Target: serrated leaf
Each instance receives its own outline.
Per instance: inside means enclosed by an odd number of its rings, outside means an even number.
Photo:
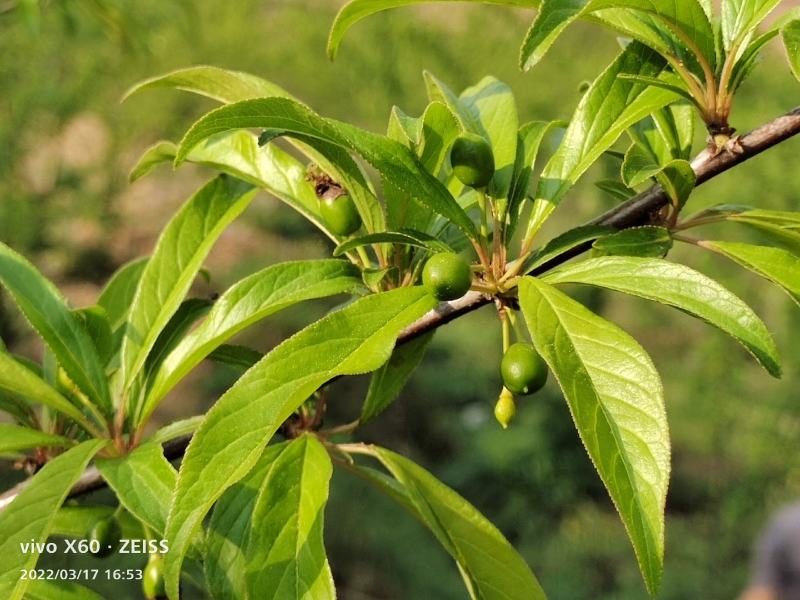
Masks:
[[[198,327],[182,340],[166,358],[155,375],[141,414],[141,421],[146,420],[164,396],[192,369],[216,348],[241,331],[260,320],[283,309],[302,301],[334,295],[353,290],[360,284],[360,276],[357,268],[344,260],[312,260],[289,262],[273,265],[245,278],[238,282],[218,298],[208,316]]]
[[[191,329],[211,310],[213,303],[210,299],[190,298],[182,302],[177,310],[172,316],[159,335],[145,363],[144,371],[146,379],[151,382],[165,360],[177,345],[181,343]]]
[[[597,188],[606,193],[616,200],[625,201],[636,195],[636,191],[626,185],[621,181],[614,179],[605,179],[594,182],[594,184]]]
[[[419,143],[421,127],[421,118],[411,117],[404,112],[397,106],[393,106],[390,115],[389,122],[387,128],[387,137],[399,142],[415,151]]]
[[[10,600],[21,600],[31,579],[21,579],[20,570],[33,568],[40,554],[33,549],[24,553],[20,544],[31,542],[42,543],[46,541],[57,511],[91,459],[107,442],[100,440],[92,440],[83,443],[54,458],[30,479],[28,485],[0,513],[0,556],[4,557],[0,565],[0,597]]]
[[[595,225],[586,225],[571,229],[555,237],[533,253],[526,263],[523,272],[530,273],[557,257],[574,249],[580,247],[601,237],[615,233],[617,229],[611,226]]]
[[[6,423],[0,423],[0,454],[9,452],[13,452],[40,447],[50,447],[61,448],[73,445],[72,441],[66,438],[35,429]]]
[[[334,256],[339,256],[359,247],[375,244],[385,243],[409,246],[426,249],[435,252],[452,252],[451,248],[433,236],[417,231],[405,229],[400,231],[390,231],[366,235],[353,238],[337,246],[333,253]]]
[[[444,104],[440,102],[430,102],[421,118],[421,128],[417,153],[421,163],[432,175],[437,176],[445,162],[452,144],[461,131],[457,119],[451,110]]]
[[[659,259],[630,257],[606,257],[586,260],[560,268],[544,276],[543,280],[550,284],[565,283],[579,283],[598,286],[637,296],[672,306],[714,325],[741,343],[764,367],[772,376],[779,377],[781,372],[777,350],[768,329],[755,313],[739,298],[717,282],[686,266]]]
[[[634,143],[627,152],[621,170],[622,177],[626,184],[633,187],[639,185],[652,177],[660,184],[672,201],[675,206],[680,207],[684,205],[695,186],[696,176],[690,163],[683,159],[674,159],[662,162],[663,158],[655,155],[651,150],[638,143]]]
[[[311,143],[315,140],[357,153],[378,170],[385,180],[448,219],[467,233],[475,238],[475,228],[473,223],[438,180],[425,170],[411,151],[400,143],[341,122],[321,117],[303,105],[291,100],[282,98],[265,98],[245,101],[223,107],[210,112],[194,124],[182,140],[175,164],[180,164],[197,144],[213,135],[227,131],[246,128],[264,128],[267,138],[262,133],[262,140],[285,135]]]
[[[784,249],[740,243],[704,240],[697,243],[702,247],[714,251],[727,257],[744,267],[771,281],[784,289],[796,303],[800,304],[800,258]]]
[[[163,444],[171,440],[188,435],[193,434],[199,426],[203,418],[203,414],[175,421],[160,428],[147,439],[148,443],[159,444]]]
[[[223,103],[230,103],[252,98],[273,96],[290,97],[289,93],[279,86],[261,78],[247,73],[222,69],[211,66],[200,65],[177,70],[154,77],[138,83],[126,92],[124,99],[144,90],[156,88],[173,88],[200,94]]]
[[[214,405],[192,440],[184,457],[165,535],[172,543],[165,562],[167,589],[172,598],[176,598],[181,565],[191,538],[212,505],[226,489],[244,477],[258,459],[261,449],[283,422],[319,387],[335,376],[370,372],[378,368],[389,358],[399,332],[437,304],[422,288],[402,288],[365,297],[323,318],[282,343],[238,380]]]
[[[54,285],[43,276],[30,262],[0,241],[0,282],[7,290],[29,323],[45,342],[69,377],[88,398],[99,406],[108,410],[111,406],[110,393],[100,360],[90,338],[75,315],[68,308],[66,301]]]
[[[665,227],[647,226],[629,228],[601,238],[593,242],[593,249],[597,255],[607,256],[664,257],[672,247],[673,241],[669,231]]]
[[[527,197],[529,190],[531,177],[544,137],[553,129],[566,127],[566,123],[562,121],[532,121],[521,126],[518,133],[517,155],[512,186],[509,196],[508,212],[509,216],[509,226],[506,235],[508,239],[512,236],[524,206],[524,201]]]
[[[324,508],[327,502],[332,466],[328,453],[319,441],[311,435],[303,435],[290,443],[271,464],[254,507],[245,554],[246,564],[246,582],[250,597],[268,600],[334,599],[336,595],[323,541]]]
[[[780,4],[780,0],[721,0],[721,27],[724,50],[729,51],[740,45],[743,40],[750,37],[758,26],[775,7]]]
[[[781,34],[784,46],[790,67],[796,79],[800,80],[800,20],[795,20],[790,22],[781,29]]]
[[[126,263],[117,270],[105,286],[97,300],[97,304],[105,309],[112,330],[116,330],[124,324],[134,298],[139,281],[149,258],[143,257]]]
[[[577,19],[612,9],[622,9],[618,12],[639,12],[661,21],[664,25],[681,30],[688,38],[692,39],[706,60],[713,66],[716,54],[712,26],[701,5],[697,0],[671,0],[659,2],[652,2],[648,0],[543,0],[541,8],[523,43],[520,56],[520,64],[526,70],[532,68],[544,55],[554,42],[569,25]]]
[[[363,404],[359,421],[363,424],[376,417],[386,409],[398,396],[413,373],[422,361],[428,345],[433,337],[433,332],[418,337],[395,348],[389,361],[385,364],[372,375],[366,398]]]
[[[478,600],[545,600],[545,594],[529,567],[498,529],[491,524],[479,511],[457,493],[443,484],[427,471],[404,457],[380,447],[372,447],[371,452],[392,474],[402,486],[418,515],[457,562],[471,598]]]
[[[665,61],[655,52],[633,41],[619,56],[593,83],[582,99],[556,152],[544,168],[538,183],[534,209],[531,215],[526,237],[533,235],[579,178],[618,138],[627,128],[651,113],[675,101],[678,97],[673,93],[663,89],[651,87],[632,81],[618,78],[622,72],[656,77],[665,67]]]
[[[213,179],[197,192],[179,211],[161,233],[152,257],[143,272],[131,306],[121,352],[123,372],[123,389],[129,389],[142,368],[159,335],[179,307],[213,245],[224,230],[251,202],[256,192],[251,186],[228,176],[222,175]]]
[[[165,458],[160,444],[151,442],[138,447],[126,455],[118,458],[98,459],[96,465],[103,477],[114,491],[121,504],[132,514],[159,534],[164,532],[170,499],[175,488],[176,474],[175,470]]]
[[[214,506],[207,530],[204,560],[205,579],[212,597],[220,599],[246,598],[245,575],[245,548],[247,543],[253,509],[266,476],[275,459],[285,450],[289,442],[283,442],[266,448],[256,464],[247,476],[227,490]]]
[[[15,360],[12,356],[0,350],[0,388],[19,396],[28,402],[39,403],[71,418],[88,430],[93,431],[92,426],[83,413],[54,388],[48,384],[35,373]]]
[[[174,157],[177,151],[177,147],[172,141],[161,140],[145,150],[139,158],[136,164],[129,173],[129,182],[133,183],[147,175],[160,165],[169,163],[174,160]]]
[[[431,2],[429,0],[352,0],[341,8],[335,19],[330,32],[327,47],[327,52],[331,61],[335,58],[342,40],[347,30],[359,21],[373,14],[389,9]],[[494,4],[526,8],[527,7],[534,8],[539,6],[541,0],[458,0],[463,1],[479,2],[486,4]],[[445,1],[455,1],[453,0],[441,0]]]
[[[96,305],[85,308],[72,311],[79,319],[82,325],[89,336],[94,346],[101,364],[104,366],[108,364],[114,352],[114,344],[112,328],[107,314],[104,308],[99,305]]]
[[[658,589],[663,569],[664,509],[670,469],[670,448],[662,385],[651,359],[633,338],[611,323],[601,318],[553,287],[537,279],[527,277],[520,283],[520,303],[536,349],[545,360],[561,386],[581,438],[622,519],[633,545],[648,590],[654,595]]]
[[[223,344],[210,353],[207,358],[218,363],[223,364],[236,370],[241,374],[245,372],[263,358],[263,354],[255,350],[239,345]]]
[[[290,98],[295,101],[299,101],[280,87],[254,75],[212,67],[198,66],[159,76],[136,87],[134,91],[156,87],[176,88],[194,93],[228,104],[256,98],[273,97]],[[278,148],[274,153],[278,164],[270,166],[270,152],[265,151],[261,157],[251,147],[253,143],[242,136],[230,143],[231,148],[209,148],[208,152],[190,156],[185,160],[195,159],[213,166],[215,160],[223,161],[219,168],[226,172],[244,167],[244,178],[234,172],[236,176],[249,182],[254,170],[271,185],[275,185],[278,191],[269,190],[282,200],[299,210],[301,205],[306,209],[313,207],[308,214],[301,210],[304,215],[332,237],[319,220],[317,205],[300,196],[294,203],[290,196],[280,194],[289,186],[303,191],[303,182],[292,178],[284,182],[280,181],[280,172],[286,163],[298,162]],[[352,197],[368,231],[379,231],[385,229],[385,221],[381,206],[375,197],[359,167],[345,151],[322,140],[291,140],[294,146],[350,191]],[[168,147],[163,145],[162,150],[166,151]],[[318,215],[314,219],[308,215]]]

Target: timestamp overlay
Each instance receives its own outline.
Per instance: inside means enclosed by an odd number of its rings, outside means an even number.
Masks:
[[[22,554],[55,555],[83,555],[99,557],[112,553],[147,556],[154,554],[164,554],[170,549],[166,540],[143,539],[130,539],[124,538],[109,544],[102,544],[99,540],[71,539],[43,542],[32,540],[20,543],[19,550]],[[19,580],[86,581],[102,580],[115,581],[134,581],[143,579],[144,568],[81,568],[61,567],[57,568],[20,568]]]

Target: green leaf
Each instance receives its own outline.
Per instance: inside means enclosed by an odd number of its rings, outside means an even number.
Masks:
[[[457,118],[449,108],[443,103],[434,101],[428,105],[421,119],[421,129],[417,151],[420,161],[429,173],[436,176],[445,164],[450,148],[461,131]]]
[[[662,88],[675,94],[683,98],[699,108],[703,108],[698,105],[696,100],[688,90],[683,80],[676,76],[668,79],[665,77],[661,78],[629,74],[621,74],[621,78],[637,82],[646,85],[654,87]]]
[[[634,143],[627,152],[621,170],[622,179],[629,186],[634,187],[651,178],[655,179],[667,193],[675,206],[680,207],[684,205],[695,186],[696,176],[690,163],[682,159],[673,159],[664,161],[665,157],[656,155],[653,150],[639,143]]]
[[[800,255],[800,213],[784,211],[754,210],[746,210],[739,212],[735,207],[727,214],[722,213],[726,219],[748,226],[755,229],[772,242],[780,245],[795,254]]]
[[[624,72],[655,77],[664,70],[665,62],[655,52],[633,41],[626,49],[592,85],[582,98],[558,149],[545,166],[538,183],[535,205],[528,228],[527,238],[533,235],[579,178],[618,138],[627,128],[651,113],[675,101],[679,97],[666,90],[645,85],[618,77]]]
[[[263,354],[253,349],[238,345],[227,344],[223,344],[210,353],[207,358],[213,361],[230,367],[242,374],[263,358]]]
[[[25,593],[25,600],[103,600],[102,596],[90,589],[70,581],[38,579],[31,581]]]
[[[194,195],[171,220],[160,236],[153,254],[143,272],[130,310],[126,332],[121,351],[123,371],[123,389],[128,390],[144,366],[146,359],[162,330],[179,307],[211,248],[226,227],[249,205],[256,193],[251,186],[228,176],[223,175],[213,179]]]
[[[92,341],[101,364],[104,366],[108,364],[114,353],[114,340],[110,322],[105,310],[102,306],[97,305],[72,311],[78,318]]]
[[[323,260],[297,261],[273,265],[245,278],[238,282],[218,298],[208,316],[197,328],[184,338],[166,358],[155,375],[141,414],[140,422],[146,420],[164,396],[192,369],[216,348],[244,329],[274,313],[302,301],[334,295],[354,290],[360,285],[360,276],[357,268],[345,260]]]
[[[153,170],[160,165],[172,162],[177,151],[177,146],[171,141],[161,140],[145,150],[129,174],[129,182],[133,183],[147,175]]]
[[[565,283],[578,283],[598,286],[637,296],[672,306],[714,325],[741,343],[764,367],[772,376],[779,377],[781,372],[777,350],[768,329],[753,311],[740,299],[717,282],[683,265],[659,259],[628,257],[606,257],[582,261],[558,269],[544,276],[543,280],[550,284]]]
[[[636,191],[626,185],[621,181],[614,179],[606,179],[595,182],[594,184],[597,188],[606,193],[616,200],[624,201],[629,199],[636,195]]]
[[[103,289],[96,303],[105,309],[111,328],[115,331],[125,323],[136,292],[136,289],[149,259],[148,257],[142,257],[126,263],[116,271]]]
[[[104,505],[85,506],[63,506],[58,509],[50,530],[51,537],[55,535],[79,539],[88,539],[91,530],[98,520],[108,518],[114,514],[120,525],[123,538],[134,539],[144,539],[144,532],[141,523],[127,511],[117,511],[115,507]]]
[[[524,202],[529,192],[531,177],[544,137],[553,129],[567,127],[563,121],[532,121],[521,126],[518,133],[517,155],[508,211],[510,218],[510,231],[506,234],[510,238],[515,228],[524,206]]]
[[[745,39],[750,37],[758,26],[774,8],[780,4],[780,0],[721,0],[721,25],[724,50],[729,51]]]
[[[183,301],[159,335],[145,363],[145,370],[149,377],[155,374],[165,359],[183,339],[196,323],[209,313],[213,305],[212,300],[199,298],[191,298]]]
[[[339,245],[333,252],[333,256],[339,256],[359,247],[372,244],[385,243],[410,246],[427,249],[433,252],[452,252],[451,248],[433,236],[419,231],[407,229],[399,231],[390,231],[366,235],[353,238]]]
[[[787,292],[796,303],[800,304],[800,257],[782,249],[772,247],[730,242],[714,241],[703,241],[697,243],[702,247],[726,256],[737,263],[780,286]]]
[[[529,273],[559,256],[596,239],[615,233],[617,229],[611,226],[593,225],[587,225],[571,229],[555,237],[531,255],[522,272]]]
[[[800,81],[800,20],[793,20],[784,26],[781,30],[781,34],[790,67],[795,77]]]
[[[261,78],[247,73],[222,69],[215,67],[202,65],[177,70],[148,79],[135,85],[126,92],[124,99],[144,90],[156,88],[165,88],[178,89],[200,94],[223,103],[232,103],[247,99],[272,96],[290,97],[289,93],[278,86]]]
[[[306,167],[298,160],[274,144],[258,146],[258,136],[246,131],[234,131],[211,137],[195,147],[187,157],[186,161],[205,166],[227,173],[265,190],[297,211],[333,238],[320,217],[318,200],[313,187],[308,180]],[[165,152],[160,155],[165,162],[173,162],[178,147],[173,145],[171,154]],[[149,159],[146,154],[140,161]]]
[[[210,141],[186,159],[214,166],[215,160],[223,163],[217,167],[226,172],[231,170],[235,176],[260,186],[259,182],[249,179],[254,173],[278,190],[265,188],[301,212],[332,237],[319,220],[316,198],[307,199],[308,183],[293,177],[281,182],[281,172],[297,161],[279,149],[257,153],[249,134],[237,137],[218,136],[223,140],[220,148]],[[177,88],[211,98],[225,104],[256,98],[273,97],[294,98],[283,89],[254,75],[210,67],[200,66],[178,71],[157,77],[136,87],[133,91],[155,87]],[[294,141],[293,144],[326,172],[349,190],[368,231],[379,231],[385,228],[382,209],[356,163],[338,147],[321,140]],[[170,150],[169,146],[163,145],[141,160],[153,161]],[[288,187],[303,192],[303,196],[294,199],[282,193]],[[237,169],[244,169],[242,174],[235,173]]]
[[[647,226],[629,228],[601,238],[593,242],[593,248],[598,256],[615,256],[664,257],[672,247],[673,241],[669,231],[665,227]]]
[[[362,408],[359,420],[362,424],[376,417],[386,409],[398,396],[413,373],[422,361],[428,345],[433,337],[433,332],[418,337],[395,348],[389,361],[376,371],[372,376],[365,401]]]
[[[45,543],[58,509],[64,501],[70,489],[77,481],[91,459],[107,442],[100,440],[91,440],[83,443],[54,458],[30,479],[28,484],[13,501],[0,512],[0,556],[4,557],[0,565],[0,597],[10,600],[21,600],[30,580],[20,579],[20,570],[33,568],[40,554],[33,548],[26,552],[21,545],[31,542]]]
[[[471,597],[476,600],[544,600],[546,596],[527,564],[496,527],[460,495],[440,482],[430,473],[406,458],[380,447],[369,448],[375,457],[386,467],[403,487],[418,514],[444,547],[456,560]]]
[[[182,140],[175,164],[181,164],[196,145],[212,135],[236,129],[249,128],[264,128],[267,138],[262,134],[261,141],[278,136],[287,135],[308,142],[316,140],[358,153],[377,170],[386,181],[456,224],[466,233],[475,237],[475,226],[439,181],[424,169],[412,152],[400,143],[341,122],[321,117],[306,107],[294,101],[282,98],[268,98],[238,102],[212,111],[195,123]]]
[[[390,113],[389,123],[387,127],[387,137],[399,142],[415,151],[420,140],[421,126],[421,118],[412,117],[403,112],[399,107],[394,105]]]
[[[30,449],[40,447],[51,447],[60,448],[72,446],[73,442],[66,438],[35,429],[4,423],[0,423],[0,454],[4,453]]]
[[[30,262],[0,241],[0,282],[8,291],[28,321],[48,346],[72,381],[96,404],[110,410],[111,402],[107,381],[92,341],[79,321],[67,306],[66,301],[54,285],[45,278]]]
[[[628,12],[634,12],[653,17],[664,25],[681,31],[696,44],[704,57],[712,65],[716,62],[715,55],[714,33],[710,22],[698,0],[671,0],[659,2],[653,2],[649,0],[543,0],[541,8],[523,43],[520,56],[520,66],[526,70],[538,63],[554,42],[569,25],[577,19],[610,9],[622,9]],[[601,13],[600,20],[604,19]]]
[[[207,530],[204,561],[205,579],[213,598],[245,598],[247,594],[245,584],[245,550],[250,530],[251,516],[261,488],[273,463],[286,448],[289,442],[283,442],[266,448],[256,464],[247,476],[227,490],[214,506]]]
[[[670,453],[668,432],[661,381],[650,358],[634,339],[613,324],[601,318],[556,289],[534,278],[527,277],[520,283],[520,303],[536,349],[545,360],[561,386],[581,438],[622,519],[633,545],[648,590],[654,595],[658,589],[663,568],[664,510],[670,467]]]
[[[197,415],[197,416],[185,418],[166,425],[157,430],[147,441],[156,444],[162,444],[168,441],[194,433],[202,421],[204,415]]]
[[[746,48],[734,66],[728,88],[729,92],[735,92],[754,69],[760,58],[761,52],[768,42],[778,35],[780,30],[773,28],[760,35],[746,46]]]
[[[27,402],[40,403],[71,418],[89,431],[96,431],[83,413],[70,402],[54,388],[41,379],[37,374],[18,362],[10,354],[0,350],[0,388],[24,398]]]
[[[176,476],[175,470],[165,458],[160,444],[151,442],[141,445],[126,455],[118,458],[98,459],[96,465],[103,477],[114,491],[122,505],[132,514],[159,534],[164,533],[169,505],[169,501],[175,488]]]
[[[314,598],[332,599],[336,596],[332,577],[323,542],[324,511],[327,500],[332,467],[327,451],[317,439],[310,435],[303,435],[290,443],[271,464],[254,507],[245,554],[246,562],[246,582],[250,597],[282,600]]]
[[[342,40],[347,30],[359,21],[373,14],[389,9],[431,2],[429,0],[354,0],[344,5],[337,15],[330,32],[327,47],[327,52],[331,61],[335,58]],[[527,8],[534,8],[539,6],[540,0],[458,0]],[[453,0],[439,0],[443,1],[455,1]]]
[[[489,185],[488,192],[492,197],[498,199],[508,197],[511,187],[517,153],[517,141],[519,122],[516,105],[510,86],[488,75],[477,84],[463,91],[459,98],[465,109],[471,112],[475,121],[480,127],[479,134],[489,140],[493,152],[495,164],[495,172]]]
[[[168,593],[177,598],[177,587],[182,561],[190,539],[213,504],[225,490],[242,478],[254,465],[264,445],[283,422],[319,387],[336,376],[371,372],[389,359],[397,336],[403,329],[437,304],[423,289],[417,287],[399,289],[362,298],[314,323],[276,347],[242,377],[214,405],[190,444],[184,457],[165,535],[172,543],[165,562]]]

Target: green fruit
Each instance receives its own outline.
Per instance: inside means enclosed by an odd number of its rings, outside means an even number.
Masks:
[[[455,176],[465,185],[474,188],[485,188],[492,178],[495,170],[495,164],[491,146],[483,137],[470,133],[466,133],[457,138],[452,147],[450,155],[451,162]]]
[[[142,589],[145,596],[150,600],[157,598],[165,597],[165,587],[163,573],[163,560],[160,554],[151,554],[143,573],[142,584]]]
[[[501,364],[501,373],[504,384],[513,393],[525,395],[534,393],[543,387],[547,379],[548,371],[546,363],[530,344],[516,343],[510,346],[504,355]]]
[[[509,390],[504,387],[496,404],[495,403],[494,414],[496,419],[505,430],[508,426],[508,425],[513,419],[516,413],[516,408],[513,395]]]
[[[341,236],[348,236],[352,234],[361,227],[361,219],[354,203],[348,194],[344,194],[336,197],[325,197],[320,200],[320,210],[322,218],[330,231],[335,234]]]
[[[444,301],[457,299],[464,295],[470,288],[472,279],[469,265],[458,255],[448,252],[444,252],[433,255],[424,266],[422,277],[424,286],[436,299]]]
[[[98,550],[91,553],[95,556],[102,558],[111,554],[117,549],[121,535],[121,528],[116,518],[112,516],[107,518],[103,518],[96,521],[91,530],[89,536],[89,542],[96,542],[99,546]],[[90,547],[96,545],[92,543]]]

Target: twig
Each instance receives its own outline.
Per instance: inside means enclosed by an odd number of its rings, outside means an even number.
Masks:
[[[691,162],[696,176],[697,186],[799,133],[800,129],[800,108],[796,108],[739,138],[740,151],[732,152],[724,150],[716,155],[706,149]],[[646,224],[664,206],[670,202],[669,196],[656,185],[608,211],[590,222],[590,224],[610,225],[620,229]],[[492,302],[492,297],[472,290],[458,300],[443,303],[406,328],[398,338],[398,344],[404,343]],[[68,497],[76,497],[105,486],[105,482],[94,467],[90,467],[71,490]],[[536,268],[531,274],[540,274],[584,252],[592,246],[590,242],[562,254]],[[171,441],[164,445],[164,453],[168,460],[176,460],[183,455],[191,436],[185,436]],[[0,495],[0,512],[26,487],[29,479]]]

